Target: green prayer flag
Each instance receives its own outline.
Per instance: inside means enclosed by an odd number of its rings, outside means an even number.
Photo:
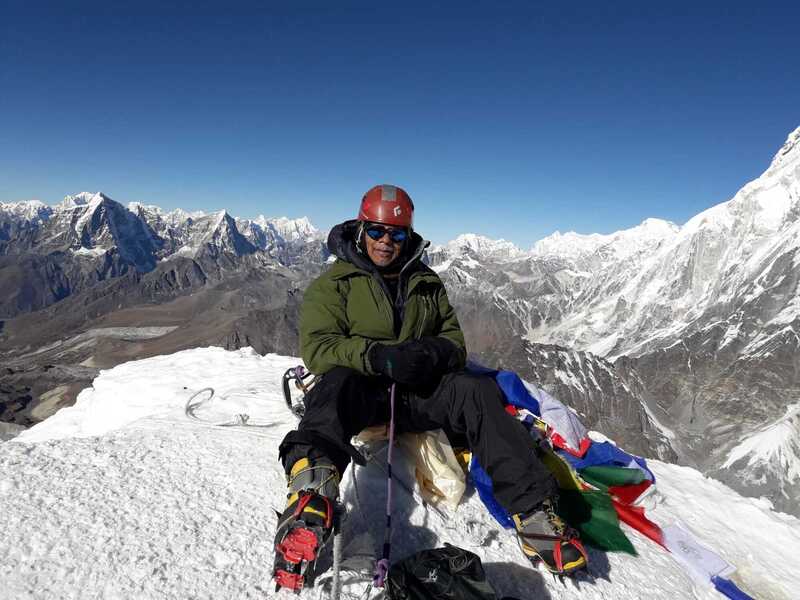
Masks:
[[[579,473],[582,479],[588,483],[604,491],[613,486],[617,486],[632,485],[641,483],[647,479],[645,474],[641,469],[611,466],[592,466],[579,470]]]
[[[561,490],[558,502],[558,513],[569,525],[578,530],[582,541],[588,545],[604,551],[619,551],[637,555],[634,547],[620,527],[619,520],[608,493],[596,490],[578,491]]]

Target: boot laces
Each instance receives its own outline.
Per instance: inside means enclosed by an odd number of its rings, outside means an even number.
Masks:
[[[569,528],[566,524],[556,512],[554,503],[551,501],[545,501],[542,505],[542,509],[546,516],[548,521],[551,526],[559,536],[568,536]]]
[[[317,466],[312,466],[306,467],[300,470],[288,479],[288,486],[291,487],[297,478],[306,473],[314,471],[328,471],[329,475],[320,481],[317,489],[322,488],[327,483],[331,481],[335,478],[336,474],[335,468],[328,465],[319,465]]]
[[[323,463],[316,465],[310,464],[287,478],[287,486],[292,494],[305,490],[313,491],[321,495],[333,498],[337,497],[338,486],[339,482],[337,469],[332,465]],[[310,481],[305,485],[296,486],[296,481],[306,474],[310,474]],[[333,489],[326,489],[331,483]],[[317,476],[321,479],[316,480]],[[327,494],[323,492],[330,492]]]

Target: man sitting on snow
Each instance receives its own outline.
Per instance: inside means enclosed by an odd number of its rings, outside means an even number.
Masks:
[[[397,432],[420,432],[442,428],[450,439],[462,439],[491,478],[496,499],[513,516],[522,550],[535,563],[541,560],[550,571],[563,574],[586,566],[586,558],[575,535],[553,511],[557,485],[549,470],[538,460],[533,439],[521,424],[505,412],[502,392],[491,377],[464,372],[466,353],[463,334],[439,276],[419,260],[428,244],[412,229],[413,203],[405,191],[392,185],[382,185],[370,189],[362,199],[358,218],[338,225],[329,232],[328,247],[338,260],[307,288],[301,310],[300,327],[301,354],[308,369],[322,377],[305,398],[306,410],[297,430],[289,433],[280,445],[280,456],[287,474],[289,492],[286,510],[279,519],[275,542],[276,551],[275,570],[277,582],[297,582],[304,563],[314,560],[331,535],[333,503],[338,496],[338,483],[354,452],[350,439],[369,426],[387,423],[390,418],[389,385],[397,383],[395,422]]]

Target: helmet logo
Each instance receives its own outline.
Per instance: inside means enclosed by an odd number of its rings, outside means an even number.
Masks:
[[[397,188],[392,185],[382,185],[381,196],[382,201],[387,202],[397,202]]]
[[[399,216],[402,212],[400,206],[395,206],[394,211],[393,209],[394,215],[395,216]]]

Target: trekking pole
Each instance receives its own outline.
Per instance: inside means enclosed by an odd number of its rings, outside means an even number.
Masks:
[[[392,486],[392,456],[394,440],[395,398],[396,384],[393,383],[390,391],[390,411],[389,434],[389,442],[387,460],[387,492],[386,515],[386,524],[382,554],[382,558],[376,562],[373,583],[373,588],[382,588],[389,569],[389,559],[391,547]]]
[[[341,532],[338,527],[334,532],[333,545],[333,574],[332,587],[330,595],[330,600],[340,600],[341,596],[341,580],[340,576],[341,566],[341,557],[342,545]]]

